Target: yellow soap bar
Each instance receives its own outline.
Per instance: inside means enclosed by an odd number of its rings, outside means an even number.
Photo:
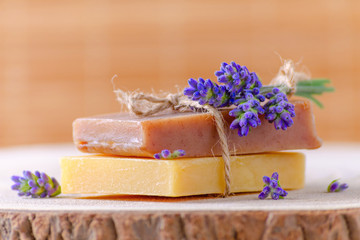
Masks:
[[[184,158],[172,160],[160,160],[145,158],[118,157],[102,155],[88,155],[80,156],[62,157],[61,162],[61,185],[63,194],[120,194],[143,195],[176,197],[183,196],[207,194],[223,193],[225,186],[223,161],[221,157]],[[305,158],[303,154],[292,152],[277,152],[271,153],[231,156],[231,192],[246,192],[261,191],[263,187],[262,176],[271,176],[274,171],[279,173],[281,186],[286,189],[296,189],[304,187]]]

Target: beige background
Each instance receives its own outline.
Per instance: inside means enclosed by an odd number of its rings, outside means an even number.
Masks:
[[[156,90],[175,91],[174,85],[184,88],[189,77],[202,77],[215,79],[213,72],[218,69],[221,62],[234,60],[256,72],[266,84],[277,72],[280,62],[277,52],[283,57],[301,61],[315,77],[326,77],[332,79],[337,92],[320,97],[326,107],[323,111],[315,106],[316,122],[319,135],[326,141],[360,141],[359,111],[357,105],[360,100],[360,1],[340,1],[336,0],[304,1],[161,1],[47,1],[1,0],[0,5],[0,146],[22,144],[71,141],[71,124],[75,117],[118,111],[120,107],[115,100],[110,80],[114,74],[118,74],[117,85],[129,90],[140,89],[144,91]]]

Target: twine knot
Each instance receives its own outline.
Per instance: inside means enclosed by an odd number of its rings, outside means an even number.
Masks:
[[[281,57],[282,64],[283,64],[280,68],[275,78],[273,78],[270,84],[271,85],[279,86],[285,88],[288,93],[289,97],[291,97],[296,91],[296,87],[297,83],[299,80],[303,80],[310,79],[309,75],[303,72],[304,71],[298,72],[295,69],[298,64],[289,59],[287,59],[283,60]]]

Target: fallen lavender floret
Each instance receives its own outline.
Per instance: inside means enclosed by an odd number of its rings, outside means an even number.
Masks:
[[[328,185],[327,192],[341,192],[345,190],[349,187],[348,184],[344,183],[340,184],[339,181],[339,179],[335,179],[337,180],[334,180]]]
[[[281,199],[282,199],[287,196],[288,193],[283,189],[281,187],[278,179],[279,177],[278,173],[276,172],[274,172],[271,177],[265,176],[263,177],[264,187],[262,191],[259,195],[258,198],[262,200],[263,199],[267,198],[270,195],[272,199],[276,200]]]
[[[185,155],[185,151],[180,149],[179,150],[175,150],[172,154],[169,150],[165,149],[166,150],[163,150],[159,153],[154,154],[154,158],[157,159],[172,159],[184,156]]]
[[[10,187],[14,190],[17,191],[19,196],[30,196],[34,198],[55,197],[61,193],[61,187],[55,178],[51,178],[46,174],[35,171],[34,175],[31,171],[23,171],[23,177],[19,176],[12,176],[11,179],[16,183]]]

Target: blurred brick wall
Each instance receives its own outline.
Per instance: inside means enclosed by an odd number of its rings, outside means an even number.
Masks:
[[[323,111],[315,107],[316,121],[319,135],[325,140],[336,141],[360,141],[360,113],[355,104],[360,101],[360,1],[338,1],[332,0],[310,1],[208,1],[195,2],[171,1],[43,1],[1,0],[0,5],[0,146],[18,144],[71,141],[71,122],[77,117],[116,111],[120,109],[115,100],[110,80],[115,73],[119,76],[115,84],[129,90],[140,89],[144,91],[158,90],[175,91],[175,84],[182,88],[190,77],[214,78],[213,73],[219,66],[221,62],[234,60],[254,71],[267,83],[277,73],[280,62],[277,52],[283,57],[301,61],[315,77],[327,77],[332,79],[337,92],[320,97],[327,107]]]

